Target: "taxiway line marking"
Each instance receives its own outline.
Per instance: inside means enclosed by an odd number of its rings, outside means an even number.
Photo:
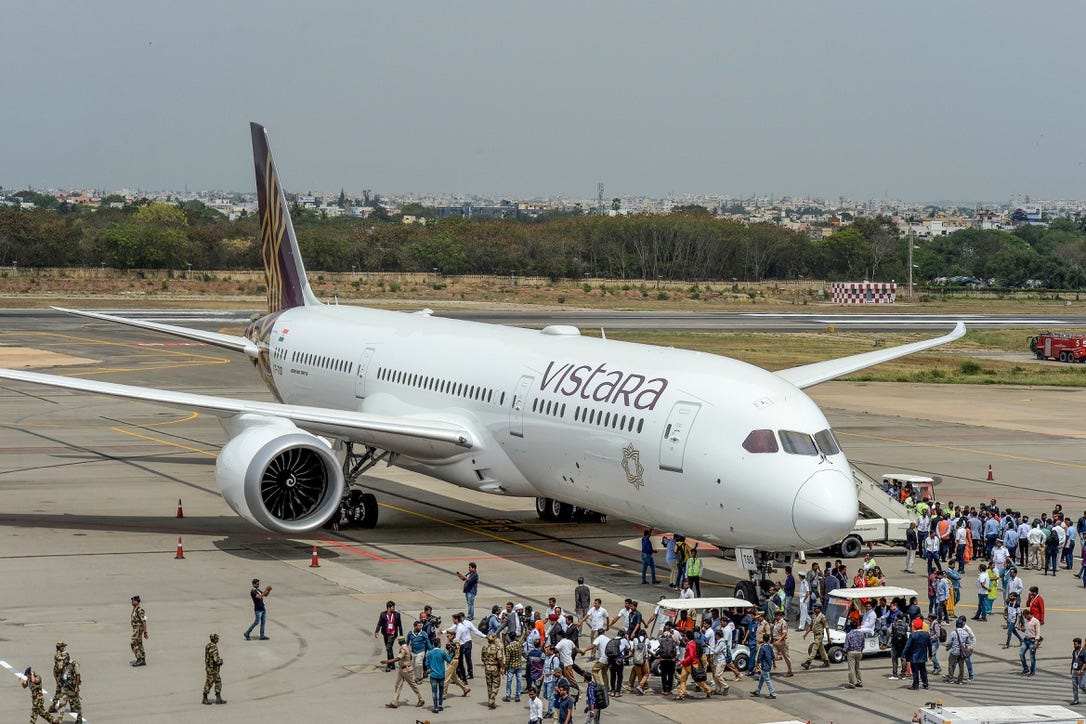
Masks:
[[[1086,469],[1086,464],[1056,461],[993,451],[988,451],[940,444],[906,440],[889,437],[848,432],[837,433],[835,430],[835,434],[865,439],[899,443],[913,446],[926,447],[1006,459],[1080,469]]]
[[[317,542],[328,546],[332,546],[344,550],[352,552],[382,563],[397,562],[403,561],[389,559],[367,551],[358,547],[339,541],[327,538],[316,538]]]
[[[218,453],[214,451],[208,451],[162,439],[129,431],[122,428],[114,426],[109,429],[122,434],[157,443],[216,458],[218,457]]]

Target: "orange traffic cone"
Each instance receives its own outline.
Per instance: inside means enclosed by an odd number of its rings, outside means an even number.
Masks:
[[[179,499],[178,504],[176,517],[179,518],[183,518],[184,516],[182,506],[181,499]]]
[[[182,539],[179,535],[177,547],[177,551],[174,559],[185,559],[182,543]]]
[[[312,568],[320,567],[318,556],[317,545],[313,545],[311,562],[309,567],[314,567]]]
[[[994,479],[992,467],[991,465],[988,466],[987,479],[989,481],[993,481]]]

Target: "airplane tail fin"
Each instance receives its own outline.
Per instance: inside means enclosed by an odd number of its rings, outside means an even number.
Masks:
[[[265,128],[258,123],[250,123],[251,129],[259,213],[261,247],[267,292],[268,312],[273,313],[293,307],[320,305],[308,282],[290,216],[286,196],[280,183],[272,156]]]

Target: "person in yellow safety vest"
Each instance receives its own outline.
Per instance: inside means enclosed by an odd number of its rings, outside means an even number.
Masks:
[[[930,510],[930,506],[927,500],[925,499],[916,504],[915,509],[918,516],[926,514]]]
[[[916,506],[913,498],[911,494],[906,496],[904,500],[904,504],[907,510],[910,514],[914,514]]]
[[[698,556],[697,548],[690,549],[690,556],[686,561],[685,574],[686,578],[690,583],[690,587],[694,590],[697,597],[701,597],[700,583],[700,579],[703,569],[703,561]]]

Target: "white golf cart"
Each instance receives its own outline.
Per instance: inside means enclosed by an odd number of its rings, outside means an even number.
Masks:
[[[829,625],[825,642],[828,656],[833,663],[842,663],[845,658],[843,647],[845,639],[845,626],[848,619],[848,612],[854,601],[859,605],[860,599],[873,599],[876,603],[879,598],[885,598],[888,603],[895,598],[902,598],[907,604],[910,597],[919,595],[915,590],[893,586],[876,586],[874,587],[848,588],[835,589],[830,594],[825,615]],[[880,637],[876,635],[868,635],[863,650],[864,656],[890,652],[889,645],[880,644]]]
[[[660,599],[656,604],[654,621],[648,632],[650,650],[654,658],[651,666],[653,675],[658,675],[658,661],[655,657],[659,645],[657,637],[667,622],[675,623],[680,610],[695,610],[696,614],[693,618],[695,626],[700,624],[702,613],[716,608],[723,615],[732,609],[746,609],[755,607],[752,602],[744,599],[727,597],[686,598]],[[732,658],[737,667],[742,670],[748,665],[750,653],[746,645],[737,643],[732,646]]]

